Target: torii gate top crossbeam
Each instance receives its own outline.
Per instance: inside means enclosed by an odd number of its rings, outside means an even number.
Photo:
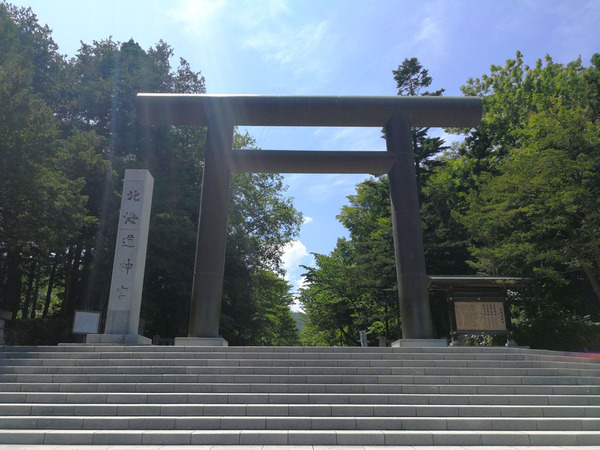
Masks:
[[[478,97],[443,97],[433,96],[407,97],[389,96],[385,97],[369,96],[286,96],[175,94],[150,94],[142,93],[137,96],[137,118],[143,124],[206,125],[210,117],[227,118],[233,125],[250,126],[313,126],[366,127],[383,127],[391,117],[398,113],[403,113],[414,127],[473,127],[477,125],[482,115],[482,100]]]

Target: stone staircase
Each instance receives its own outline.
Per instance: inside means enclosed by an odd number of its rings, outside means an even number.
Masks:
[[[111,445],[324,445],[467,446],[471,445],[534,446],[600,446],[600,360],[571,354],[515,348],[452,347],[448,348],[221,347],[63,345],[55,347],[0,347],[0,444]]]

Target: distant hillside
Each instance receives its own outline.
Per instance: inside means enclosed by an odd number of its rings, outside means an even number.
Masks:
[[[304,316],[305,316],[305,313],[296,312],[292,312],[292,315],[296,321],[297,326],[299,331],[303,329],[304,326],[302,321]]]

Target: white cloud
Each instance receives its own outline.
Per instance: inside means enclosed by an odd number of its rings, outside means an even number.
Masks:
[[[336,127],[328,128],[322,127],[316,129],[313,133],[315,137],[319,139],[321,143],[321,150],[331,149],[334,150],[385,150],[385,142],[381,137],[381,128],[367,127]]]
[[[424,8],[419,12],[417,17],[418,29],[413,44],[418,55],[422,55],[419,59],[422,63],[429,60],[436,60],[442,56],[446,50],[454,22],[453,19],[457,13],[456,9],[444,0],[440,0],[423,4]]]
[[[362,182],[369,175],[343,174],[328,174],[317,177],[313,182],[306,190],[306,192],[314,203],[323,204],[328,202],[333,198],[344,198],[351,194],[355,193],[356,184]]]
[[[276,65],[292,67],[296,75],[306,72],[316,72],[320,73],[326,69],[321,56],[324,49],[331,44],[331,33],[329,21],[323,20],[310,22],[296,26],[271,26],[256,30],[241,41],[243,46],[257,51],[267,63],[275,63]]]
[[[167,13],[173,21],[181,24],[186,33],[203,39],[214,46],[223,41],[227,41],[242,50],[256,52],[260,59],[277,70],[284,68],[296,76],[310,72],[313,77],[329,73],[333,50],[339,43],[330,20],[319,17],[313,19],[296,13],[287,0],[183,0]]]
[[[431,128],[429,131],[428,136],[433,138],[435,137],[439,137],[445,141],[445,146],[451,146],[455,142],[461,142],[463,139],[461,135],[450,134],[445,132],[444,128]]]
[[[268,20],[278,20],[290,14],[290,8],[287,0],[262,0],[259,2],[255,0],[239,1],[241,0],[230,0],[230,9],[237,12],[238,21],[244,24],[247,28],[252,29],[262,27]]]
[[[296,240],[287,244],[282,258],[284,268],[286,271],[285,279],[291,283],[293,291],[296,292],[306,285],[306,278],[302,275],[305,270],[299,266],[304,265],[311,266],[314,262],[314,258],[307,250],[305,246],[301,242]],[[300,303],[296,300],[290,309],[295,312],[302,311]]]
[[[301,277],[294,281],[294,289],[297,291],[305,287],[306,283],[306,277]],[[298,299],[299,298],[295,297],[294,301],[290,308],[293,312],[304,312],[302,305]]]
[[[297,312],[304,313],[305,311],[303,310],[302,305],[298,299],[295,299],[293,303],[290,307],[290,308],[292,312]]]
[[[427,41],[431,43],[439,42],[442,37],[442,31],[439,23],[432,16],[428,16],[423,19],[421,24],[421,28],[419,33],[416,37],[416,42],[423,41]]]
[[[179,3],[166,14],[174,21],[184,24],[184,31],[189,34],[200,35],[222,28],[224,23],[232,23],[236,25],[235,32],[252,30],[261,27],[268,21],[290,12],[286,0],[263,0],[259,2],[246,0],[184,0]]]
[[[286,279],[290,280],[289,279],[290,272],[297,270],[299,265],[304,264],[308,258],[312,257],[311,256],[302,242],[295,240],[288,243],[284,248],[284,252],[282,256],[283,267],[286,271]]]
[[[303,217],[303,224],[307,224],[312,222],[313,220],[314,219],[308,216],[304,216],[306,217]]]
[[[204,36],[210,33],[213,25],[221,20],[228,9],[228,0],[188,0],[179,4],[168,12],[168,16],[174,21],[183,24],[183,28],[186,33],[200,36]]]
[[[300,277],[297,281],[296,285],[298,289],[302,289],[302,288],[306,287],[307,283],[307,281],[306,277]]]

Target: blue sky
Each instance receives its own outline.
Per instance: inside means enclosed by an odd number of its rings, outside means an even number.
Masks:
[[[594,52],[600,52],[600,1],[596,0],[306,0],[107,0],[100,2],[61,0],[11,1],[19,6],[30,6],[42,24],[48,24],[61,53],[74,56],[81,44],[108,38],[123,42],[133,38],[146,50],[162,39],[174,48],[176,58],[182,57],[205,76],[208,94],[397,95],[392,73],[405,58],[417,57],[433,78],[431,89],[446,88],[445,95],[460,95],[460,87],[469,78],[488,73],[491,64],[502,64],[520,49],[529,65],[549,53],[556,62],[568,63],[580,56],[586,66]],[[363,175],[328,175],[286,175],[289,195],[295,198],[295,206],[305,215],[305,222],[297,241],[291,244],[286,255],[287,275],[295,286],[302,282],[298,264],[311,264],[310,252],[329,253],[346,230],[334,219]],[[252,127],[249,131],[263,149],[348,150],[381,150],[385,147],[379,129],[353,128],[349,129]],[[442,130],[431,129],[433,135],[445,136]]]

